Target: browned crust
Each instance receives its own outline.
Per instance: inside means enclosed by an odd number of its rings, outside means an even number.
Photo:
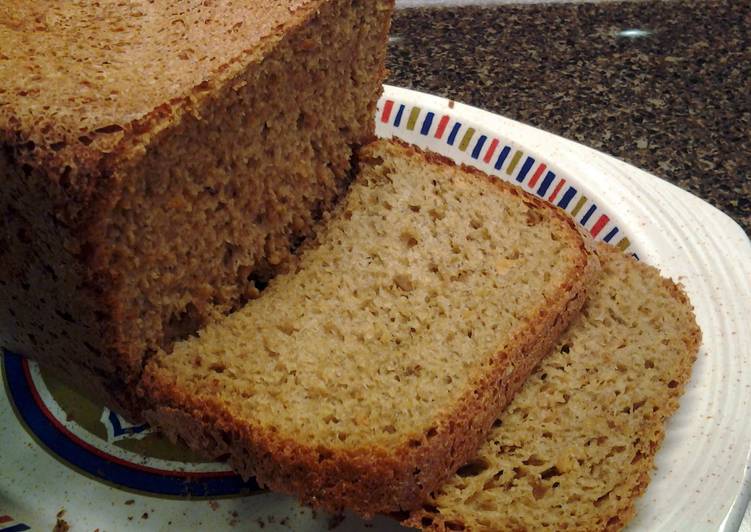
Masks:
[[[664,424],[679,406],[678,400],[683,394],[690,378],[693,365],[696,359],[701,342],[702,334],[695,320],[694,309],[682,286],[669,278],[662,278],[662,285],[675,299],[688,309],[693,319],[693,324],[684,337],[684,354],[681,358],[681,370],[677,380],[678,385],[672,388],[671,398],[651,421],[655,438],[643,440],[637,449],[643,457],[632,475],[625,476],[622,491],[627,496],[620,499],[620,505],[616,513],[600,515],[598,521],[576,530],[598,532],[603,531],[612,532],[622,529],[632,520],[636,512],[635,503],[644,493],[650,481],[651,473],[654,468],[655,457],[665,437]],[[444,516],[428,512],[421,508],[410,513],[408,517],[400,521],[406,526],[433,532],[450,532],[458,527],[463,530],[466,525],[456,516]],[[601,242],[596,244],[597,253],[606,261],[609,256],[622,254],[615,247]],[[626,257],[641,271],[655,270],[653,267],[637,261],[631,257]],[[651,433],[647,428],[644,433]]]
[[[7,112],[0,113],[0,143],[13,148],[15,157],[21,162],[41,171],[50,177],[50,186],[66,188],[65,193],[76,193],[76,199],[88,199],[94,191],[100,188],[109,189],[112,184],[108,181],[114,169],[143,154],[143,150],[153,137],[180,120],[186,114],[200,115],[200,110],[205,100],[228,84],[245,68],[260,61],[279,41],[284,34],[295,31],[311,22],[323,5],[332,0],[312,0],[290,12],[289,18],[267,35],[263,36],[252,48],[244,50],[220,64],[212,65],[211,77],[187,89],[181,95],[159,103],[142,116],[117,124],[118,129],[111,131],[105,126],[92,131],[68,130],[44,117],[24,128],[20,119],[12,114],[17,108],[11,106]],[[62,185],[59,180],[64,173],[68,182]],[[66,146],[61,149],[56,147],[62,140]],[[88,139],[84,143],[80,138]]]
[[[343,451],[308,447],[305,443],[281,438],[234,416],[219,402],[189,396],[159,374],[155,368],[147,368],[142,383],[143,393],[158,407],[146,412],[147,420],[182,440],[197,451],[215,455],[229,452],[231,464],[245,477],[256,476],[258,481],[274,490],[298,496],[304,503],[330,510],[346,507],[366,516],[416,508],[426,497],[474,454],[484,440],[498,414],[580,311],[586,299],[587,290],[599,270],[599,261],[573,222],[561,211],[513,186],[501,182],[477,170],[462,168],[503,192],[519,196],[529,207],[546,210],[570,230],[568,237],[579,252],[579,258],[550,301],[543,301],[526,328],[509,341],[509,349],[498,353],[492,361],[492,366],[457,402],[450,413],[419,439],[406,441],[396,449],[366,448]],[[397,143],[411,156],[424,158],[428,163],[455,166],[453,162],[436,154],[425,154],[403,143]],[[191,413],[192,422],[176,421],[175,410]],[[509,365],[513,366],[512,373],[504,375]],[[226,442],[223,446],[206,442]]]
[[[31,132],[11,126],[21,123],[11,117],[6,128],[0,127],[0,172],[7,167],[10,171],[1,173],[0,193],[12,199],[13,208],[33,221],[34,237],[28,242],[5,241],[0,230],[0,243],[12,250],[10,254],[0,251],[0,301],[15,312],[23,306],[30,327],[16,327],[17,320],[6,319],[0,311],[1,346],[36,359],[53,369],[62,380],[76,386],[93,399],[116,410],[132,420],[140,420],[143,406],[134,391],[143,370],[143,352],[136,353],[120,333],[119,325],[129,323],[117,291],[121,278],[110,268],[105,223],[148,145],[171,131],[185,116],[200,115],[204,106],[224,90],[229,89],[240,71],[238,65],[250,68],[280,44],[278,36],[302,31],[311,25],[324,4],[334,4],[333,0],[315,0],[293,13],[288,23],[279,27],[256,47],[216,69],[218,75],[189,91],[182,97],[163,102],[146,115],[126,124],[116,134],[87,132],[92,144],[71,143],[70,149],[56,150],[39,139],[31,139]],[[74,280],[66,285],[45,286],[45,322],[54,322],[54,341],[42,343],[35,340],[43,328],[34,324],[40,317],[32,315],[36,309],[22,300],[25,291],[18,288],[22,276],[9,273],[7,263],[18,264],[20,254],[37,271],[48,265],[58,267]],[[76,311],[63,304],[64,314],[73,316],[86,331],[82,334],[53,308],[50,299],[67,300]],[[391,17],[384,16],[382,40],[385,47]],[[383,80],[385,66],[371,65]],[[393,9],[394,0],[378,0],[382,4]],[[371,104],[373,113],[379,96],[375,93]],[[9,286],[6,299],[5,282]]]

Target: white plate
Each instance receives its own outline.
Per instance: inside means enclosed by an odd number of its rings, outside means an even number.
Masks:
[[[441,98],[387,86],[376,113],[378,135],[399,137],[518,184],[564,208],[598,239],[612,242],[685,284],[705,338],[688,389],[675,416],[669,422],[667,437],[657,457],[657,469],[630,528],[636,530],[737,530],[751,494],[751,327],[751,242],[738,225],[703,201],[655,177],[601,153],[511,120]],[[0,393],[0,532],[52,528],[59,510],[65,509],[63,517],[74,529],[249,529],[316,530],[329,528],[328,516],[300,507],[292,498],[268,493],[237,495],[241,483],[221,464],[190,463],[138,427],[130,427],[108,411],[91,404],[45,377],[33,363],[27,364],[14,356],[5,356],[2,364],[6,393]],[[348,515],[340,530],[365,530],[365,524]],[[397,525],[382,517],[374,522],[377,529],[398,529]],[[193,493],[190,500],[180,493]]]

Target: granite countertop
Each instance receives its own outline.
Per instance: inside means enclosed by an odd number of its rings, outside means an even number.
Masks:
[[[751,10],[746,2],[713,0],[615,2],[591,4],[505,5],[490,7],[414,8],[398,10],[393,23],[389,57],[390,84],[416,89],[471,104],[564,136],[610,154],[668,180],[725,211],[751,235]],[[619,33],[629,29],[644,31],[629,37]]]

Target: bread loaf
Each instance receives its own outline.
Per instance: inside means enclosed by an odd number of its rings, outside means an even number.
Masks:
[[[382,87],[385,46],[393,0],[262,0],[215,2],[46,2],[40,0],[5,2],[0,27],[0,346],[35,358],[65,379],[133,418],[139,416],[132,392],[148,356],[256,295],[258,286],[280,270],[321,213],[330,208],[351,179],[354,150],[372,136],[374,108]]]
[[[171,353],[161,351],[151,359],[144,374],[143,390],[153,408],[146,417],[175,439],[207,455],[229,455],[234,468],[275,490],[293,494],[312,505],[335,510],[345,506],[365,515],[417,507],[425,497],[477,451],[498,413],[581,308],[598,263],[572,221],[561,211],[511,185],[397,142],[377,141],[362,150],[360,172],[346,199],[320,229],[315,245],[306,249],[294,271],[275,278],[260,296],[235,313],[201,330],[198,337],[178,342]]]
[[[656,269],[640,263],[603,244],[599,249],[603,272],[578,320],[560,340],[552,354],[545,358],[504,413],[500,414],[490,436],[478,453],[406,520],[406,524],[427,530],[518,531],[557,530],[595,531],[620,529],[633,517],[635,501],[646,489],[657,451],[663,439],[666,419],[676,410],[679,398],[689,378],[701,337],[689,301],[679,286],[660,276]]]

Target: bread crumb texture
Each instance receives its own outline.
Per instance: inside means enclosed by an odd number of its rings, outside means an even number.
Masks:
[[[581,315],[552,352],[535,371],[497,422],[475,459],[467,463],[418,510],[405,522],[426,530],[524,530],[618,530],[634,515],[634,502],[648,484],[656,452],[664,436],[664,421],[678,407],[678,400],[688,379],[701,337],[686,295],[673,282],[662,278],[654,268],[641,264],[609,247],[599,247],[604,271]]]
[[[376,461],[383,455],[397,461],[402,448],[445,445],[444,454],[456,451],[442,438],[455,429],[452,417],[484,419],[481,386],[523,380],[537,360],[530,352],[539,338],[528,338],[537,321],[546,325],[541,337],[557,327],[549,307],[572,313],[565,305],[579,296],[588,258],[580,235],[559,211],[487,176],[458,171],[454,165],[432,162],[410,148],[382,140],[363,149],[361,172],[344,202],[322,228],[316,244],[305,251],[295,271],[276,278],[260,297],[225,319],[200,331],[200,337],[177,343],[172,353],[158,353],[147,371],[147,384],[162,403],[209,401],[252,435],[271,434],[274,440],[297,442],[324,461],[338,453]],[[500,390],[488,401],[499,402]]]

